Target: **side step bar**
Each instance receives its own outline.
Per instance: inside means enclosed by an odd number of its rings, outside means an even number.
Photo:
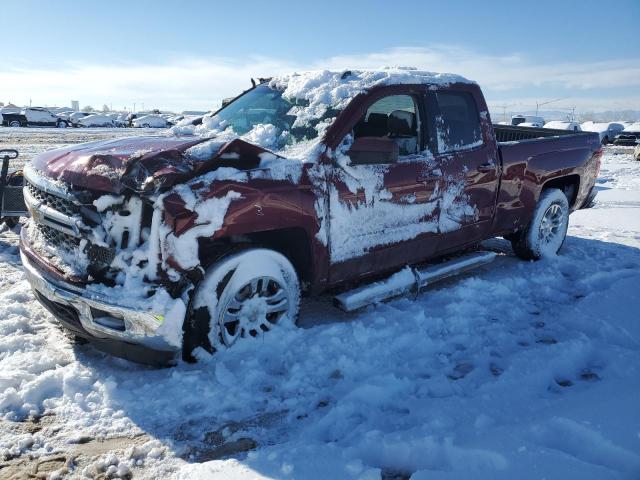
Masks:
[[[425,287],[439,281],[471,270],[490,263],[496,258],[496,252],[477,252],[476,253],[466,254],[445,262],[420,269],[408,267],[383,280],[342,293],[334,297],[334,305],[347,312],[353,311],[370,304],[380,302],[412,291],[416,293]]]

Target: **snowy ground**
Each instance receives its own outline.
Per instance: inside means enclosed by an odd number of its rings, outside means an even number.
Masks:
[[[416,299],[401,299],[348,316],[333,309],[329,297],[303,302],[303,329],[285,329],[234,347],[207,362],[157,371],[103,355],[86,345],[73,345],[33,297],[21,272],[15,231],[0,232],[0,478],[26,478],[54,471],[53,478],[114,477],[196,479],[200,478],[435,479],[640,479],[640,176],[640,163],[632,160],[629,149],[608,149],[604,157],[596,208],[574,213],[566,244],[557,259],[532,263],[515,260],[506,241],[493,239],[486,245],[501,254],[493,265],[423,293]],[[34,153],[50,145],[25,141],[22,145]],[[14,129],[0,129],[0,143],[5,144],[4,132]]]

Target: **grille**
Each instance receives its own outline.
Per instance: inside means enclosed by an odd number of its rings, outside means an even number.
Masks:
[[[74,250],[79,248],[80,239],[77,238],[43,224],[36,224],[37,229],[47,241],[49,243],[53,246],[66,249],[64,250]]]
[[[30,194],[37,200],[44,203],[47,206],[53,209],[70,216],[73,216],[78,214],[80,210],[80,206],[69,200],[47,193],[28,182],[27,181],[26,185]]]
[[[115,257],[115,250],[111,248],[104,247],[92,244],[88,245],[87,253],[88,257],[91,263],[95,263],[104,265],[108,265],[112,262]]]

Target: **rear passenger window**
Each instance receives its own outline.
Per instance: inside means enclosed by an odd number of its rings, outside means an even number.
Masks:
[[[438,132],[438,151],[442,153],[471,148],[482,145],[482,138],[479,115],[473,94],[466,92],[450,92],[440,91],[435,93],[440,113],[436,120]]]
[[[369,107],[364,116],[354,127],[354,138],[365,137],[385,137],[393,139],[398,145],[400,155],[409,155],[417,153],[420,145],[417,112],[413,97],[409,95],[392,95],[380,99]]]

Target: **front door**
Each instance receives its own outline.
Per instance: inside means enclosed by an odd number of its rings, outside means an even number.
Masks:
[[[436,248],[435,236],[437,232],[438,198],[440,177],[434,174],[434,159],[425,146],[424,131],[425,119],[422,93],[407,87],[406,93],[394,91],[392,95],[379,94],[370,100],[364,114],[353,122],[350,131],[333,155],[334,162],[329,175],[329,205],[330,281],[334,283],[397,267],[430,256]],[[356,142],[364,140],[373,142],[377,139],[391,139],[397,146],[397,158],[390,159],[355,151]]]

